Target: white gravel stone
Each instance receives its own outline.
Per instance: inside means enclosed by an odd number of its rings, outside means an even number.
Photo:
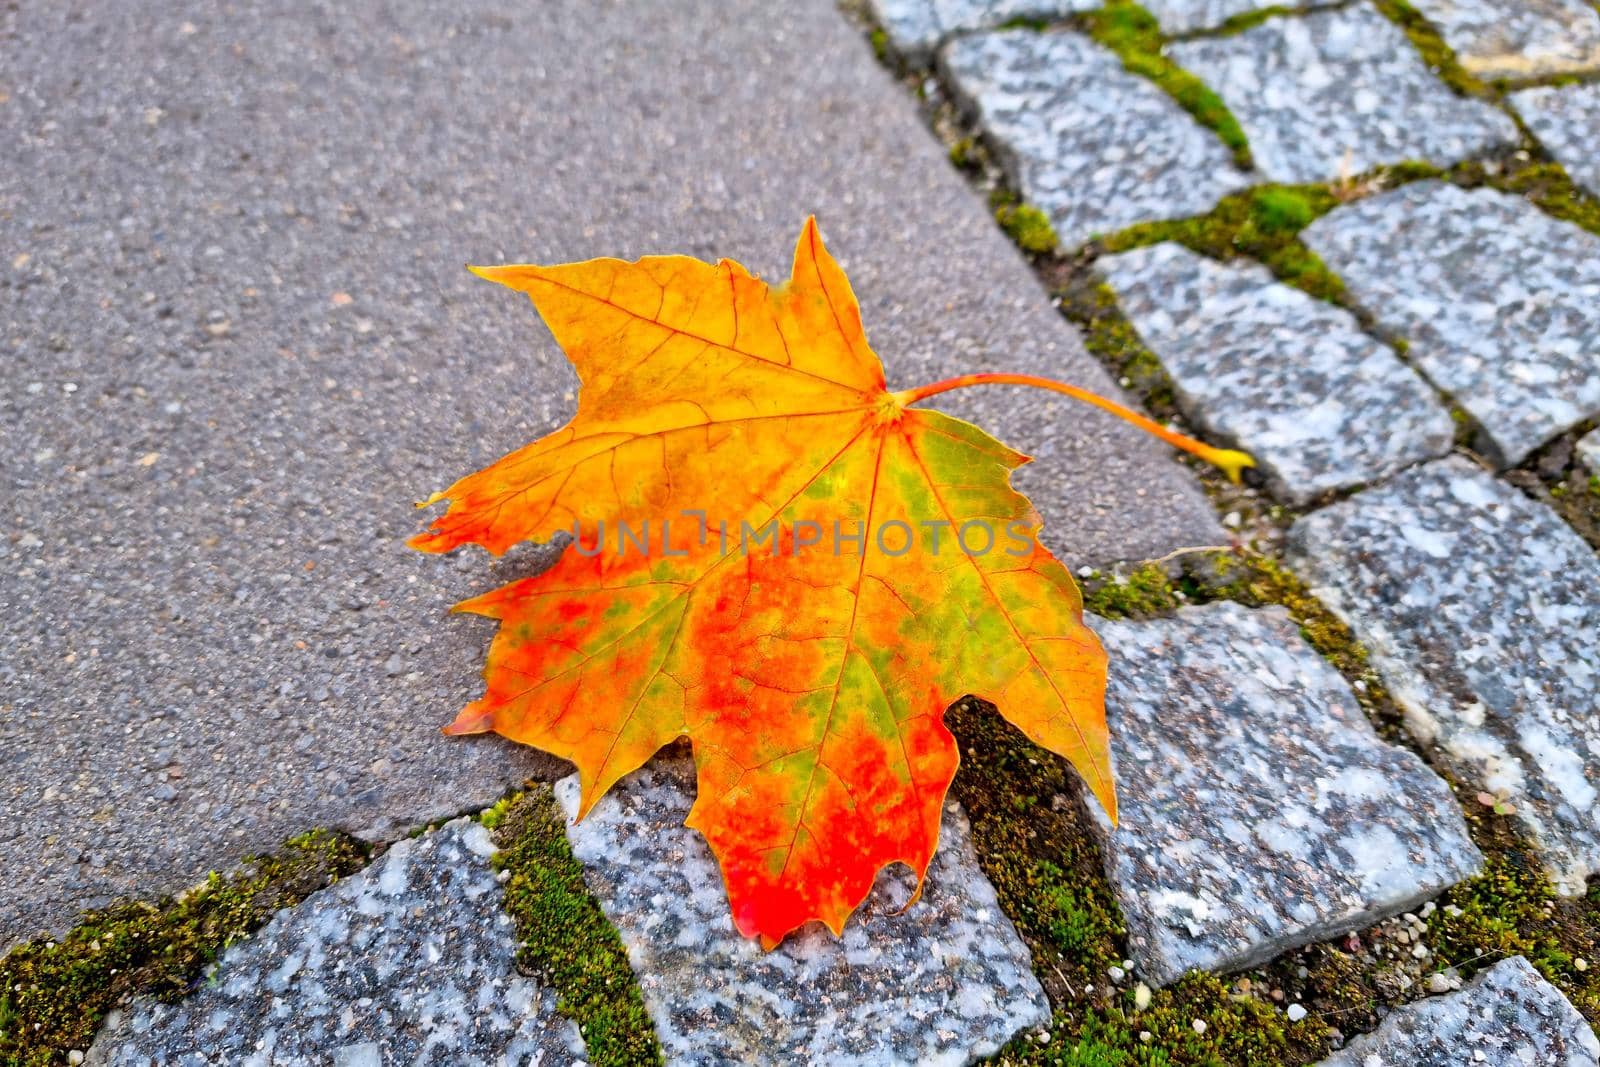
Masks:
[[[1183,42],[1171,46],[1170,56],[1217,91],[1245,130],[1257,167],[1272,179],[1289,182],[1322,181],[1386,164],[1418,159],[1445,164],[1518,142],[1518,132],[1509,117],[1488,104],[1456,96],[1427,69],[1402,31],[1371,7],[1358,5],[1341,10],[1270,20],[1237,35]]]
[[[1248,184],[1248,177],[1233,165],[1230,151],[1151,82],[1125,71],[1116,56],[1080,34],[1017,31],[971,35],[954,40],[940,52],[940,66],[957,102],[976,119],[1013,184],[1028,202],[1048,212],[1063,244],[1068,247],[1139,222],[1188,216],[1208,211],[1219,198]]]
[[[1289,564],[1364,642],[1418,740],[1436,747],[1446,766],[1466,785],[1506,799],[1560,887],[1579,892],[1586,877],[1600,871],[1600,626],[1600,559],[1558,516],[1462,458],[1427,464],[1298,521],[1288,534]]]
[[[1523,199],[1487,189],[1465,190],[1445,182],[1417,183],[1334,210],[1302,231],[1303,240],[1343,278],[1350,296],[1388,333],[1409,340],[1408,359],[1482,424],[1497,462],[1512,466],[1554,436],[1600,412],[1600,237],[1548,216]]]
[[[1499,962],[1455,994],[1418,1001],[1392,1012],[1375,1032],[1355,1038],[1343,1050],[1323,1061],[1320,1067],[1458,1067],[1471,1062],[1503,1067],[1593,1067],[1600,1062],[1600,1042],[1578,1011],[1520,955]]]
[[[1412,4],[1439,32],[1467,72],[1481,77],[1515,79],[1600,69],[1600,12],[1582,0],[1412,0]]]
[[[1178,403],[1192,422],[1254,454],[1275,495],[1293,504],[1305,504],[1325,493],[1375,481],[1410,464],[1446,453],[1453,442],[1454,424],[1432,390],[1386,346],[1364,333],[1350,313],[1276,281],[1266,267],[1247,261],[1220,263],[1170,242],[1100,259],[1098,269],[1118,294],[1120,306],[1172,378]]]
[[[1593,196],[1600,197],[1600,115],[1600,81],[1559,87],[1539,87],[1509,94],[1511,103],[1537,139],[1567,171],[1574,181]]]
[[[769,953],[735,931],[717,864],[700,835],[682,825],[694,798],[692,763],[660,757],[619,784],[567,833],[576,857],[585,865],[587,882],[621,935],[669,1065],[741,1063],[860,1065],[959,1064],[993,1053],[1017,1033],[1049,1023],[1049,1008],[1026,947],[1003,912],[971,849],[967,821],[953,802],[947,805],[939,846],[919,902],[902,911],[914,884],[902,867],[884,871],[873,894],[837,939],[818,923],[805,927]],[[579,791],[575,775],[557,783],[556,794],[571,819]]]
[[[153,1064],[255,1064],[294,1067],[329,1064],[446,1063],[468,1066],[507,1064],[551,1066],[582,1064],[586,1049],[574,1023],[556,1014],[553,994],[514,970],[516,944],[512,922],[501,906],[503,894],[487,859],[494,849],[483,826],[461,818],[421,837],[398,841],[370,867],[280,913],[255,935],[228,948],[200,990],[174,1005],[141,998],[111,1014],[87,1057],[88,1064],[144,1067]]]
[[[1579,462],[1593,475],[1600,476],[1600,430],[1595,430],[1580,439],[1576,447],[1576,452]]]
[[[1409,909],[1480,869],[1481,861],[1447,786],[1415,756],[1380,741],[1344,679],[1304,642],[1282,608],[1252,610],[1227,602],[1180,610],[1174,617],[1144,622],[1089,620],[1111,654],[1107,707],[1121,816],[1115,831],[1091,805],[1105,842],[1105,866],[1129,928],[1129,947],[1151,985],[1169,984],[1188,969],[1234,971]]]

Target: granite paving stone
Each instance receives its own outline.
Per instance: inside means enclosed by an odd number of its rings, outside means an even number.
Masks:
[[[938,45],[956,33],[996,28],[1014,19],[1058,19],[1076,12],[1088,11],[1101,6],[1099,0],[870,0],[871,13],[885,31],[895,52],[914,63],[928,63]]]
[[[1600,869],[1600,559],[1555,513],[1458,456],[1407,471],[1386,483],[1297,521],[1288,537],[1289,564],[1364,642],[1417,739],[1433,748],[1458,781],[1508,802],[1563,892],[1581,892],[1585,878]]]
[[[555,994],[515,970],[516,936],[511,920],[502,908],[503,891],[488,860],[495,850],[487,831],[478,823],[460,818],[417,838],[398,841],[369,868],[279,913],[255,935],[228,948],[197,991],[175,1004],[140,998],[109,1016],[86,1061],[109,1067],[221,1064],[299,1067],[328,1064],[371,1067],[394,1063],[448,1064],[472,1067],[562,1067],[584,1063],[586,1052],[575,1023],[555,1013]]]
[[[1219,94],[1240,123],[1248,139],[1257,168],[1272,179],[1285,182],[1319,182],[1410,159],[1446,164],[1518,143],[1518,130],[1507,115],[1486,103],[1457,96],[1428,70],[1402,31],[1369,5],[1357,4],[1344,9],[1310,14],[1302,18],[1274,18],[1239,34],[1172,44],[1169,55]]]
[[[895,52],[913,63],[927,63],[938,45],[957,33],[994,29],[1016,19],[1059,20],[1103,6],[1100,0],[870,0],[871,14],[884,29]],[[1154,15],[1166,33],[1186,33],[1217,26],[1234,16],[1279,5],[1270,0],[1148,0],[1142,5]]]
[[[685,759],[660,756],[613,789],[567,835],[606,914],[619,929],[669,1065],[737,1063],[860,1065],[960,1064],[991,1054],[1018,1032],[1048,1022],[1050,1008],[1022,943],[977,864],[965,817],[951,801],[921,900],[903,911],[914,886],[908,870],[889,867],[839,939],[814,922],[768,953],[734,929],[718,866],[701,836],[682,825],[694,798],[693,765]],[[571,819],[577,808],[578,786],[574,775],[557,783],[556,793]]]
[[[1388,347],[1364,332],[1351,313],[1277,281],[1265,267],[1250,261],[1218,262],[1172,242],[1099,259],[1097,269],[1118,294],[1119,305],[1172,378],[1178,404],[1192,422],[1254,454],[1277,497],[1300,506],[1325,493],[1374,481],[1415,462],[1447,453],[1453,441],[1454,424],[1431,388]]]
[[[1271,0],[1143,0],[1143,6],[1154,15],[1163,30],[1169,35],[1191,33],[1219,27],[1230,18],[1272,8],[1284,8],[1303,10],[1338,0],[1303,0],[1297,3],[1276,3]]]
[[[1414,7],[1436,28],[1466,71],[1485,79],[1517,79],[1600,70],[1600,11],[1584,0],[1412,0]]]
[[[1190,969],[1241,970],[1298,947],[1404,912],[1479,870],[1482,862],[1449,789],[1415,754],[1380,741],[1345,679],[1299,637],[1297,628],[1282,608],[1252,609],[1221,601],[1148,622],[1090,620],[1112,657],[1107,702],[1121,818],[1115,831],[1099,813],[1108,876],[1128,924],[1130,950],[1146,981],[1165,985]]]
[[[1509,100],[1535,137],[1566,170],[1574,182],[1596,197],[1600,197],[1600,152],[1595,149],[1600,143],[1600,81],[1556,87],[1538,87],[1509,94]]]
[[[1595,477],[1600,477],[1600,430],[1595,430],[1581,438],[1576,447],[1576,452],[1579,463],[1586,467]]]
[[[1322,1062],[1319,1067],[1452,1067],[1481,1064],[1485,1067],[1593,1067],[1600,1062],[1600,1043],[1584,1018],[1523,956],[1515,956],[1496,963],[1458,992],[1414,1002],[1391,1013],[1376,1031],[1353,1039],[1344,1049]]]
[[[1444,182],[1420,182],[1336,209],[1303,231],[1302,238],[1343,279],[1349,296],[1386,331],[1409,342],[1408,359],[1482,425],[1492,459],[1513,466],[1550,438],[1600,412],[1600,236],[1546,215],[1525,199],[1487,189],[1466,190]]]
[[[374,841],[493,800],[528,776],[564,776],[568,766],[498,738],[442,739],[437,729],[479,693],[489,622],[448,615],[449,605],[532,571],[539,555],[426,557],[402,546],[427,521],[411,503],[563,424],[575,408],[577,379],[526,299],[472,277],[461,265],[669,253],[736,258],[769,280],[786,277],[800,223],[813,212],[859,297],[867,333],[897,390],[976,370],[1030,372],[1118,393],[894,80],[832,0],[546,0],[542,2],[363,0],[311,7],[260,0],[0,4],[0,523],[0,848],[31,862],[0,864],[0,950],[120,897],[169,893],[316,825],[338,825]],[[1222,536],[1212,508],[1171,451],[1111,417],[1039,390],[988,388],[942,395],[935,402],[1037,458],[1015,478],[1045,517],[1044,539],[1072,565],[1155,556]]]
[[[1048,213],[1063,244],[1068,247],[1139,222],[1207,212],[1219,198],[1248,184],[1247,176],[1233,165],[1229,150],[1150,81],[1127,72],[1115,55],[1079,33],[1018,30],[971,35],[954,40],[940,52],[940,67],[956,101],[975,118],[1013,184],[1025,199]]]

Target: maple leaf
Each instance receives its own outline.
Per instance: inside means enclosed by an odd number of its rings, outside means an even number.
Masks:
[[[1008,480],[1025,458],[963,420],[909,405],[954,386],[994,381],[1044,385],[1106,407],[1235,471],[1248,457],[1187,441],[1091,393],[1016,375],[973,375],[917,390],[889,392],[848,283],[809,219],[800,234],[790,281],[772,289],[737,264],[671,256],[471,269],[530,296],[582,382],[573,420],[422,503],[451,502],[412,547],[442,553],[472,541],[495,553],[566,530],[575,538],[549,570],[456,606],[500,621],[485,666],[486,691],[444,729],[451,734],[493,731],[574,762],[581,782],[580,819],[611,786],[680,736],[692,742],[698,795],[686,822],[703,834],[720,863],[736,927],[768,946],[815,918],[838,933],[887,863],[905,862],[921,879],[936,847],[943,801],[959,761],[942,715],[966,693],[989,700],[1033,741],[1069,760],[1114,819],[1116,809],[1103,704],[1107,657],[1082,620],[1081,597],[1065,568],[1037,543],[1038,515]]]

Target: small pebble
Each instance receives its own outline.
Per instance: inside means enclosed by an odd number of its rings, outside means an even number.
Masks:
[[[1585,972],[1588,968],[1588,964],[1585,958],[1576,958],[1573,962],[1574,969],[1580,972]]]
[[[1202,1035],[1206,1032],[1207,1026],[1206,1021],[1197,1018],[1192,1020],[1192,1027],[1195,1033]]]
[[[1112,966],[1108,968],[1108,975],[1114,983],[1120,983],[1124,978],[1126,972],[1119,966]]]
[[[1451,982],[1448,976],[1442,972],[1436,972],[1430,976],[1428,983],[1428,988],[1431,993],[1438,994],[1450,991],[1451,987]]]
[[[1306,1008],[1298,1003],[1290,1005],[1287,1010],[1287,1016],[1290,1022],[1298,1022],[1304,1019],[1308,1013]]]
[[[1136,1009],[1141,1011],[1148,1007],[1151,1001],[1152,995],[1150,987],[1142,982],[1135,986],[1134,995],[1134,1001]]]
[[[1153,1039],[1153,1034],[1147,1030],[1139,1032],[1139,1040],[1143,1043],[1149,1044]]]

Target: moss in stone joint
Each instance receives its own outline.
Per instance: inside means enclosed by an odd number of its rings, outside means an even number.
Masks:
[[[1458,185],[1469,188],[1484,185],[1506,193],[1526,198],[1552,217],[1575,224],[1600,237],[1600,200],[1590,195],[1575,184],[1562,166],[1553,162],[1534,162],[1493,172],[1481,163],[1473,162],[1458,165],[1442,175]]]
[[[1282,17],[1301,17],[1305,15],[1305,9],[1287,5],[1276,5],[1232,15],[1212,29],[1184,35],[1186,37],[1220,37],[1235,36],[1270,20]]]
[[[1090,281],[1080,274],[1066,279],[1057,291],[1060,310],[1081,332],[1086,348],[1139,396],[1148,412],[1157,419],[1170,419],[1178,414],[1172,382],[1159,360],[1144,344],[1121,311],[1114,291],[1107,285]]]
[[[599,1067],[661,1063],[661,1053],[619,936],[584,885],[582,868],[573,855],[565,835],[565,821],[549,787],[541,784],[491,812],[495,837],[502,850],[494,858],[496,866],[511,873],[505,885],[506,907],[514,920],[521,947],[518,964],[543,977],[558,992],[558,1010],[580,1025],[592,1064]]]
[[[1302,229],[1338,205],[1339,200],[1330,185],[1260,185],[1223,198],[1211,211],[1201,216],[1139,224],[1099,240],[1100,249],[1112,254],[1167,241],[1177,242],[1200,254],[1224,261],[1244,254],[1264,264],[1280,280],[1325,301],[1345,303],[1344,283],[1297,236]]]
[[[1465,70],[1454,52],[1428,20],[1405,0],[1373,0],[1379,11],[1404,32],[1418,52],[1424,63],[1447,85],[1458,94],[1465,96],[1492,99],[1496,96],[1491,87]]]
[[[1127,0],[1115,0],[1105,6],[1082,16],[1081,23],[1096,41],[1117,54],[1125,69],[1152,82],[1218,137],[1231,151],[1238,167],[1247,170],[1253,167],[1248,141],[1239,123],[1221,98],[1194,75],[1176,64],[1164,54],[1166,41],[1154,16],[1145,8]]]
[[[1048,216],[1037,207],[1017,202],[1013,196],[994,197],[994,213],[996,221],[1021,250],[1033,256],[1046,256],[1054,253],[1058,246],[1058,239]],[[952,160],[955,161],[955,148],[952,148]]]
[[[122,998],[142,993],[173,1000],[195,989],[205,968],[230,944],[264,923],[271,915],[365,865],[368,856],[363,844],[334,832],[318,831],[291,839],[279,853],[249,860],[234,874],[211,874],[205,882],[181,896],[156,903],[125,903],[92,913],[59,941],[43,939],[16,947],[0,961],[0,1062],[24,1067],[65,1062],[68,1051],[88,1049],[105,1013]]]

